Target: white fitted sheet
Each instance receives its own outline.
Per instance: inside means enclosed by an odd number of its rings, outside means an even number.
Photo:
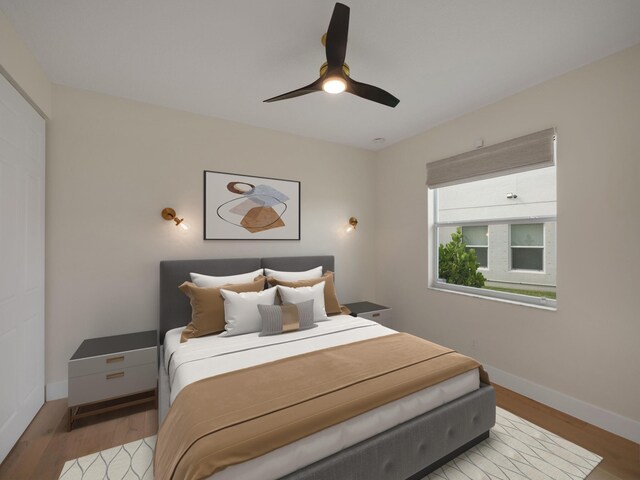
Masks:
[[[200,379],[283,358],[321,349],[391,334],[397,332],[369,320],[342,315],[334,317],[329,321],[319,323],[317,328],[275,336],[260,337],[255,333],[231,337],[210,336],[192,339],[180,345],[181,328],[171,330],[166,334],[164,344],[164,366],[169,376],[171,404],[182,388]],[[377,434],[471,392],[479,388],[479,372],[475,369],[360,415],[251,460],[228,468],[210,477],[214,480],[275,480]]]

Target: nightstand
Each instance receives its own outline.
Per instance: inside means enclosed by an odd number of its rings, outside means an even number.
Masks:
[[[364,301],[366,302],[358,302],[344,305],[352,312],[351,315],[355,317],[360,317],[375,321],[381,324],[381,325],[389,327],[391,323],[391,309],[392,308]]]
[[[77,419],[135,405],[152,402],[157,405],[158,345],[157,330],[84,340],[68,362],[68,383],[69,431]]]

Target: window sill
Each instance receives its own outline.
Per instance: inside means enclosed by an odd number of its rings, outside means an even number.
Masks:
[[[509,269],[507,272],[509,273],[524,274],[546,275],[548,273],[544,270],[537,270],[517,269]]]
[[[475,293],[464,292],[436,286],[429,286],[428,289],[435,291],[478,298],[486,300],[518,305],[549,311],[557,311],[557,306],[542,305],[518,301],[504,298],[500,298],[486,295],[482,295]]]

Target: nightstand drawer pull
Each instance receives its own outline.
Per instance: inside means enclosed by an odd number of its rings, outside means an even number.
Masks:
[[[372,316],[373,317],[375,318],[380,316],[380,313],[373,313]]]
[[[106,377],[107,380],[109,380],[117,378],[124,377],[125,373],[126,372],[117,372],[115,373],[107,374]]]
[[[110,364],[111,363],[121,362],[125,359],[124,355],[115,357],[108,358],[106,359],[106,363]]]

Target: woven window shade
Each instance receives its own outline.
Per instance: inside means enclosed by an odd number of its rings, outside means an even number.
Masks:
[[[491,146],[485,147],[433,162],[427,163],[427,187],[434,188],[480,179],[494,177],[529,170],[551,166],[555,165],[555,141],[556,135],[555,128],[550,128],[545,130],[517,138]]]

